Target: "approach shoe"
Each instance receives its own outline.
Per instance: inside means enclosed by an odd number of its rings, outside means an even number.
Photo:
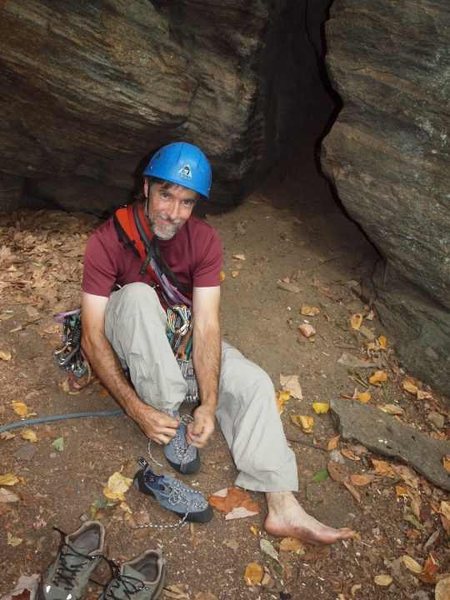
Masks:
[[[114,565],[113,570],[113,578],[110,580],[102,594],[99,596],[99,600],[154,600],[160,597],[164,586],[166,567],[165,559],[163,558],[160,550],[147,550],[135,558],[120,565],[122,566]]]
[[[186,421],[186,416],[182,416],[175,435],[164,447],[163,451],[167,461],[175,470],[182,474],[193,474],[199,471],[200,467],[200,457],[198,449],[194,446],[188,443],[186,438],[187,428]]]
[[[37,600],[81,600],[89,579],[91,575],[103,556],[105,533],[104,526],[96,521],[87,521],[79,529],[68,535],[56,528],[61,535],[61,541],[56,559],[42,576],[38,587]]]
[[[144,458],[140,458],[138,463],[142,468],[136,474],[134,480],[134,484],[137,489],[145,494],[152,496],[157,500],[162,507],[177,514],[182,520],[182,522],[187,521],[204,523],[210,521],[213,515],[212,509],[201,492],[193,489],[175,478],[168,475],[156,475],[150,468],[147,462]]]

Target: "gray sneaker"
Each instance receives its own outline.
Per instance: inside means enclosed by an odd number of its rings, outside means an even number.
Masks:
[[[55,528],[60,534],[62,538],[56,559],[42,576],[38,587],[37,600],[80,600],[88,583],[89,578],[103,556],[105,533],[104,526],[96,521],[87,521],[73,533],[67,535],[59,529]]]
[[[184,415],[181,419],[175,435],[163,449],[165,457],[171,466],[177,471],[182,474],[193,474],[198,472],[200,468],[200,457],[198,449],[187,442],[186,437],[187,430],[186,421],[190,418]]]
[[[99,596],[99,600],[153,600],[159,598],[164,587],[165,573],[165,563],[160,550],[147,550],[135,558],[122,564],[120,567],[115,566],[113,577],[108,584],[103,593]]]

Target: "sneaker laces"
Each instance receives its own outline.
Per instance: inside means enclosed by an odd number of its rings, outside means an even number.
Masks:
[[[60,554],[58,563],[62,566],[58,566],[53,579],[53,583],[58,587],[63,583],[63,589],[70,591],[74,588],[76,577],[88,562],[94,560],[97,556],[93,557],[80,553],[71,545],[64,541],[67,534],[58,528],[54,527],[55,530],[59,532],[62,537],[61,544],[59,550]],[[80,558],[80,561],[73,565],[68,564],[69,559],[75,559]]]
[[[106,559],[111,568],[113,577],[99,598],[99,600],[123,600],[123,596],[116,595],[116,591],[120,589],[120,591],[125,593],[126,598],[131,598],[131,596],[146,588],[145,584],[139,579],[132,576],[120,573],[120,567],[114,560]]]

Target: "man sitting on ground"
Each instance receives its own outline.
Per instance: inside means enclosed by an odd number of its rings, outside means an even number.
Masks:
[[[265,372],[220,338],[219,313],[222,248],[217,232],[207,223],[192,216],[193,208],[200,197],[208,199],[211,185],[211,169],[208,159],[198,147],[181,142],[164,146],[152,158],[144,171],[143,199],[129,209],[123,209],[97,229],[88,241],[85,257],[82,308],[83,330],[82,347],[100,380],[149,439],[164,446],[164,452],[171,465],[180,472],[191,473],[199,468],[198,448],[204,447],[213,433],[217,418],[239,473],[235,484],[249,490],[265,492],[268,506],[265,528],[271,535],[297,537],[306,542],[327,544],[352,537],[350,528],[336,529],[323,525],[303,510],[293,494],[298,488],[297,468],[294,454],[287,443],[276,406],[273,383]],[[184,304],[192,314],[192,358],[199,390],[200,403],[193,413],[193,421],[186,426],[179,418],[178,410],[189,390],[166,334],[167,318],[166,309],[174,304]],[[142,246],[148,255],[142,258]]]

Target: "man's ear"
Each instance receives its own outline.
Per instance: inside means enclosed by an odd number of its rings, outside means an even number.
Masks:
[[[144,195],[147,200],[149,196],[149,182],[147,178],[145,178],[144,181]]]

